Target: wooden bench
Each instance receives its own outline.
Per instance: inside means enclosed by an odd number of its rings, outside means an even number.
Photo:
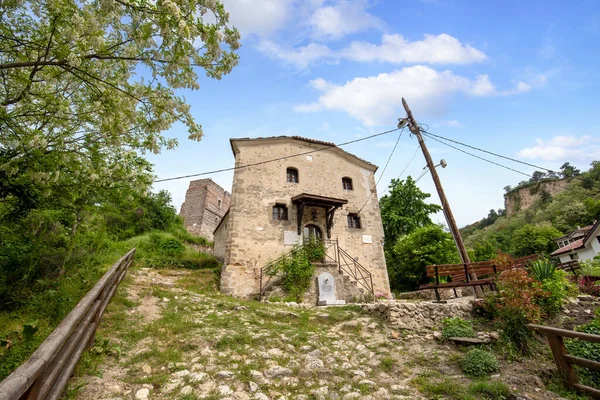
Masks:
[[[468,287],[489,285],[494,289],[494,280],[497,273],[500,272],[495,262],[493,261],[487,261],[463,264],[454,264],[432,265],[426,267],[426,274],[428,278],[434,278],[436,282],[420,285],[419,290],[430,289],[434,289],[437,302],[441,301],[438,289],[450,288],[454,289],[455,296],[458,297],[455,289],[458,287]],[[477,274],[477,280],[472,280],[470,274]],[[449,279],[446,283],[440,281]]]
[[[510,268],[513,269],[517,269],[526,268],[530,262],[537,260],[537,259],[541,257],[537,254],[527,256],[523,257],[513,260]]]
[[[557,264],[556,269],[567,271],[571,271],[575,276],[579,275],[579,271],[581,270],[581,266],[578,261],[579,260],[573,260],[566,262]]]

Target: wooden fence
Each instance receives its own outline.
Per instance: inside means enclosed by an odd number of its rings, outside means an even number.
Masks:
[[[134,248],[116,262],[85,296],[61,322],[32,355],[30,358],[0,383],[0,400],[9,400],[24,399],[31,400],[54,400],[60,396],[70,377],[83,351],[93,343],[97,326],[102,315],[133,260],[136,248]]]
[[[564,345],[563,338],[570,338],[577,339],[594,343],[600,343],[600,335],[596,335],[539,325],[531,324],[527,326],[532,330],[546,335],[556,364],[559,372],[564,381],[567,388],[577,390],[596,399],[600,399],[600,390],[577,383],[577,376],[573,368],[573,364],[600,372],[600,362],[590,360],[570,355]]]

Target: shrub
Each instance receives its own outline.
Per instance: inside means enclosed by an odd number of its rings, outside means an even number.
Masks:
[[[442,334],[442,339],[445,340],[449,339],[451,337],[476,337],[476,334],[473,328],[471,321],[464,320],[458,316],[453,318],[446,318],[442,320],[443,327]]]
[[[574,339],[568,339],[564,341],[569,354],[590,360],[600,362],[600,344]],[[585,368],[581,368],[577,367],[577,373],[580,383],[600,389],[600,371],[595,371]],[[575,329],[577,331],[591,334],[600,335],[600,317],[588,324],[580,326]]]
[[[468,391],[472,394],[481,395],[477,398],[481,398],[489,400],[503,400],[507,399],[510,394],[510,390],[508,386],[502,382],[498,381],[478,381],[471,384]]]
[[[533,285],[534,280],[528,275],[527,271],[520,269],[513,269],[502,272],[496,283],[499,291],[487,297],[484,307],[487,314],[493,317],[505,336],[521,351],[527,351],[527,343],[532,334],[526,325],[530,323],[536,323],[540,321],[542,313],[539,305],[540,299],[546,294],[538,287]]]
[[[463,373],[469,377],[484,377],[500,371],[499,365],[494,355],[489,352],[479,349],[471,349],[461,361],[461,369]]]
[[[600,281],[595,281],[591,279],[587,276],[583,276],[578,279],[578,289],[582,292],[594,296],[600,296]]]
[[[324,245],[322,241],[315,238],[311,236],[308,242],[304,244],[302,249],[305,254],[307,259],[312,262],[318,261],[322,261],[326,254],[326,250]]]
[[[581,275],[586,276],[593,276],[600,277],[600,258],[599,260],[597,255],[595,258],[591,260],[587,260],[580,263],[581,267]]]
[[[573,284],[569,282],[564,271],[556,270],[553,275],[543,280],[538,286],[544,293],[536,299],[536,303],[540,306],[543,313],[547,316],[554,316],[560,311],[568,296],[577,295],[577,288]]]
[[[315,267],[310,261],[309,256],[316,256],[312,251],[306,251],[305,246],[296,246],[288,255],[272,265],[266,272],[267,275],[273,276],[280,273],[283,275],[282,280],[282,287],[299,302],[309,286],[315,271]]]
[[[546,258],[542,258],[534,261],[529,264],[529,269],[531,273],[539,282],[543,282],[545,280],[553,277],[555,272],[556,268],[555,264],[550,260]]]

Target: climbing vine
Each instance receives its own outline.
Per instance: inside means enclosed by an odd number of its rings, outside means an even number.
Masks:
[[[315,272],[314,261],[322,261],[325,255],[325,248],[321,240],[312,239],[303,245],[296,245],[289,255],[272,264],[266,272],[268,276],[282,275],[282,285],[285,291],[295,298],[297,301],[301,301],[302,297],[310,286],[311,280]]]

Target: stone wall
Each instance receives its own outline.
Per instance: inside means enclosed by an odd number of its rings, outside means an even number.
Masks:
[[[229,208],[231,200],[230,194],[210,179],[202,179],[189,182],[191,183],[186,193],[185,200],[181,207],[180,215],[183,217],[185,225],[188,231],[196,235],[202,236],[211,241],[214,239],[213,233],[223,216]]]
[[[371,312],[381,314],[389,323],[395,327],[419,332],[430,330],[435,327],[440,326],[443,319],[451,317],[460,317],[466,319],[472,318],[473,300],[464,298],[457,301],[453,301],[446,303],[436,303],[424,301],[417,302],[399,301],[395,301],[360,305],[365,309]]]
[[[566,178],[560,180],[544,181],[527,185],[504,194],[505,207],[507,217],[511,217],[518,212],[530,208],[540,197],[540,193],[544,191],[548,192],[552,197],[564,190],[568,186],[569,182]]]
[[[348,200],[347,204],[335,212],[331,240],[338,240],[341,247],[372,273],[376,293],[390,295],[390,291],[382,244],[383,232],[374,177],[376,167],[355,157],[332,145],[330,148],[307,155],[299,156],[236,170],[234,174],[231,205],[225,245],[225,264],[222,272],[221,289],[226,293],[241,297],[253,297],[258,294],[260,269],[270,261],[290,250],[294,240],[303,240],[297,233],[297,209],[291,198],[302,193]],[[274,139],[232,140],[237,165],[253,164],[268,158],[272,159],[324,148],[322,144],[315,144],[289,138],[272,138]],[[305,207],[301,226],[312,224],[319,226],[326,237],[325,210],[320,207]],[[288,220],[276,220],[271,216],[274,204],[285,204],[288,209]],[[359,211],[361,219],[362,229],[347,228],[347,215]],[[299,171],[299,183],[286,182],[286,170],[289,166]],[[343,190],[342,177],[351,177],[354,190]]]

